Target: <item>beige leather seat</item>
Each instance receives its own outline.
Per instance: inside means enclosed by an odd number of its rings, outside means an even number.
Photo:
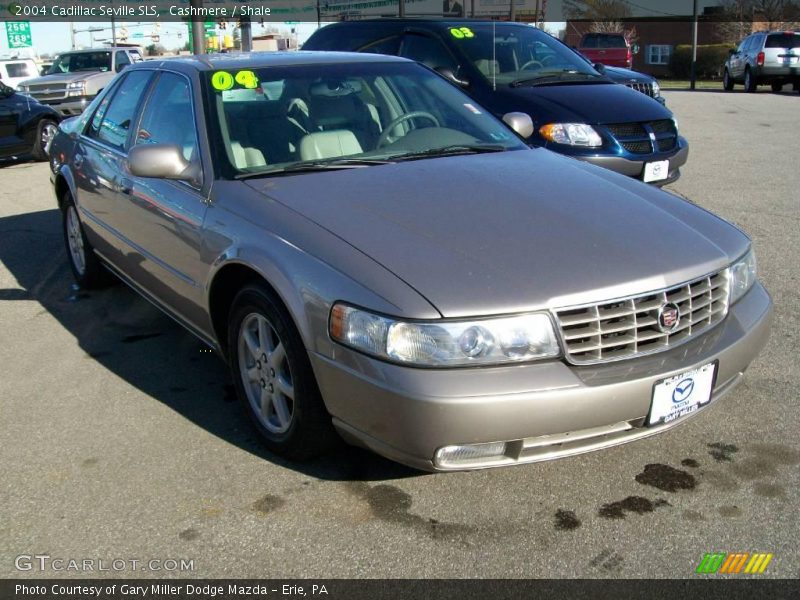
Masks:
[[[235,166],[239,169],[267,166],[267,163],[262,152],[256,148],[244,147],[238,141],[231,141],[231,149]]]
[[[346,130],[332,130],[310,133],[301,139],[299,145],[300,159],[304,161],[334,158],[358,154],[363,152],[362,148],[353,132]]]
[[[496,75],[500,73],[500,69],[499,62],[495,60],[483,59],[479,59],[474,62],[475,67],[486,77],[491,77],[493,74]]]

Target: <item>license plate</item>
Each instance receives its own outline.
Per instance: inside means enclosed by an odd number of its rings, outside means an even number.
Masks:
[[[669,168],[669,160],[659,161],[648,163],[646,163],[644,173],[644,182],[649,182],[662,180],[668,178]]]
[[[704,405],[710,402],[716,364],[710,363],[696,369],[682,373],[661,381],[654,386],[650,412],[647,424],[652,425],[671,422],[694,412]]]

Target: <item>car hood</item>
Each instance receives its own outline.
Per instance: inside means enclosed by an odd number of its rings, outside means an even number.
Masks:
[[[746,251],[750,241],[739,230],[707,212],[675,196],[602,169],[539,148],[494,154],[449,157],[346,170],[249,180],[246,184],[315,222],[376,261],[419,292],[445,317],[498,314],[576,305],[627,296],[678,284],[725,267]]]
[[[654,77],[625,68],[605,66],[604,70],[604,74],[615,82],[620,83],[650,83],[654,81]]]
[[[53,74],[27,80],[21,83],[24,85],[51,84],[69,83],[74,81],[85,80],[91,77],[105,73],[100,71],[81,71],[79,72],[71,73]]]
[[[508,103],[518,106],[518,110],[528,112],[537,124],[554,121],[563,122],[581,122],[591,124],[596,124],[653,121],[672,118],[672,113],[661,105],[645,95],[624,86],[611,83],[596,84],[521,86],[516,88],[506,87],[497,91],[505,96]]]

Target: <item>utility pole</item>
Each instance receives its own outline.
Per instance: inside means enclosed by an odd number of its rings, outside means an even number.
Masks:
[[[401,18],[405,17],[405,9],[404,0],[398,0],[398,16]]]
[[[692,45],[692,55],[691,72],[690,89],[695,91],[696,85],[697,48],[698,42],[698,0],[693,0],[693,22]]]
[[[516,20],[516,13],[515,0],[510,0],[510,5],[509,20],[513,22]]]
[[[75,35],[74,22],[70,21],[69,23],[70,33],[70,38],[71,50],[74,50],[76,48],[75,39]]]
[[[251,22],[249,17],[242,17],[240,21],[241,51],[244,52],[252,52],[252,35]]]
[[[205,54],[205,43],[203,22],[200,16],[191,16],[191,26],[193,49],[195,54]],[[203,4],[202,0],[191,0],[190,6],[195,9],[201,9]]]

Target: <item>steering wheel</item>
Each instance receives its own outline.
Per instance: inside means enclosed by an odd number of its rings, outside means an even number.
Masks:
[[[376,143],[376,147],[380,148],[387,143],[390,136],[395,127],[404,122],[416,118],[424,118],[434,123],[437,128],[441,126],[437,118],[432,114],[425,111],[412,111],[397,118],[387,125],[379,137]]]
[[[520,70],[525,70],[529,68],[531,66],[535,66],[540,69],[544,66],[542,62],[535,60],[530,60],[521,66]]]
[[[544,57],[541,61],[542,66],[546,66],[552,62],[556,59],[555,55],[550,54]]]

